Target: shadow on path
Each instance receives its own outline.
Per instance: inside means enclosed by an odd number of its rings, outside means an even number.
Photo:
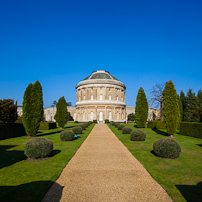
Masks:
[[[202,200],[202,182],[200,182],[196,185],[175,185],[181,193],[187,202],[201,202]]]
[[[0,186],[0,195],[1,201],[5,201],[20,202],[40,202],[43,198],[47,192],[54,183],[55,182],[49,181],[37,181],[35,182],[34,182],[23,184],[16,186]],[[56,195],[49,201],[54,202],[59,202],[61,198],[62,194],[63,187],[56,183],[55,183],[58,191]]]

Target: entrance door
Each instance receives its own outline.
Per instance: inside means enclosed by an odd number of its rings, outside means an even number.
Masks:
[[[99,122],[103,122],[103,112],[101,110],[99,113]]]

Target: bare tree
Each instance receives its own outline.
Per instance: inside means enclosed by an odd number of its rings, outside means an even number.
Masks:
[[[156,84],[155,87],[154,85],[150,91],[151,97],[149,101],[151,105],[152,106],[156,108],[160,108],[160,120],[163,121],[163,96],[164,84]]]

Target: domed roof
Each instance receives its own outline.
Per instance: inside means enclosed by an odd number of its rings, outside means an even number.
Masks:
[[[99,79],[106,79],[117,80],[118,82],[118,79],[117,79],[111,75],[110,76],[109,72],[102,70],[98,70],[93,72],[92,73],[92,74],[84,79],[84,80]]]

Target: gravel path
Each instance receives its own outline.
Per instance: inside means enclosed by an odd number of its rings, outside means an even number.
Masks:
[[[106,124],[96,124],[92,131],[74,156],[67,165],[58,179],[48,192],[42,201],[43,202],[55,202],[59,201],[66,202],[81,202],[86,201],[90,202],[117,201],[121,201],[125,202],[129,201],[134,202],[134,201],[141,202],[166,202],[173,201],[162,187],[156,182],[139,162],[118,139],[111,131]]]

